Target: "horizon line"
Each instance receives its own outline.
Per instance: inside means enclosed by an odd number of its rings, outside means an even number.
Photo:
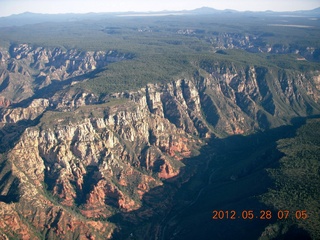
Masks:
[[[299,10],[283,10],[279,11],[271,10],[256,10],[258,11],[250,10],[239,10],[227,8],[225,9],[220,9],[204,6],[201,7],[192,9],[170,10],[165,9],[163,10],[157,10],[135,11],[109,11],[103,12],[105,11],[99,12],[92,11],[86,12],[60,12],[54,13],[38,12],[26,11],[19,13],[15,13],[8,15],[4,16],[0,16],[0,18],[3,18],[15,16],[26,14],[50,15],[65,15],[72,14],[76,15],[97,14],[119,14],[132,13],[130,14],[138,13],[136,14],[143,13],[149,14],[156,13],[171,13],[188,12],[192,12],[198,10],[204,9],[213,10],[218,12],[231,11],[241,13],[251,12],[252,13],[260,13],[271,12],[275,13],[304,12],[313,11],[319,9],[320,9],[320,6],[318,7],[307,10],[303,9]]]

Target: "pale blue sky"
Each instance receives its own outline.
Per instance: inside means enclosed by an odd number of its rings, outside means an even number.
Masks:
[[[7,16],[13,14],[21,13],[26,11],[38,13],[76,13],[99,12],[107,12],[144,11],[177,10],[189,10],[205,6],[220,9],[233,9],[242,11],[246,10],[259,11],[269,10],[278,11],[308,10],[320,7],[320,0],[0,0],[0,16]]]

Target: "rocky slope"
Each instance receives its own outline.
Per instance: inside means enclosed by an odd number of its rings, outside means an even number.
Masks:
[[[287,54],[297,54],[301,56],[301,57],[310,61],[320,61],[320,49],[315,47],[303,47],[296,44],[288,44],[276,43],[272,44],[265,41],[264,37],[270,37],[275,36],[271,33],[251,34],[229,33],[214,33],[213,36],[207,39],[212,45],[216,49],[244,49],[249,52],[258,53]]]
[[[164,180],[180,183],[187,180],[193,174],[183,172],[184,163],[180,160],[196,155],[206,138],[236,134],[245,134],[286,124],[294,117],[320,114],[320,71],[306,73],[275,68],[228,64],[223,64],[212,61],[201,61],[194,66],[198,68],[193,77],[180,79],[167,84],[149,84],[138,91],[113,94],[100,101],[93,93],[66,91],[47,98],[35,99],[26,106],[15,107],[12,103],[17,103],[34,96],[35,91],[50,85],[54,80],[65,81],[99,68],[111,61],[118,61],[125,56],[109,52],[84,53],[76,50],[65,51],[58,49],[32,48],[26,45],[19,45],[1,53],[2,80],[0,89],[3,96],[0,118],[2,140],[14,142],[6,146],[3,141],[1,147],[5,150],[1,156],[0,177],[0,215],[3,220],[0,224],[3,239],[16,236],[22,239],[39,239],[43,236],[52,239],[108,239],[117,227],[107,220],[116,213],[127,212],[139,209],[144,205],[146,209],[142,214],[146,219],[154,214],[155,208],[164,210],[168,199],[156,202],[151,199],[143,199],[146,193],[163,185]],[[9,132],[20,128],[19,134]],[[17,91],[24,93],[16,97]],[[13,81],[20,78],[25,82]],[[163,198],[161,190],[158,197]]]
[[[113,50],[105,51],[82,51],[74,49],[66,50],[62,48],[48,48],[32,46],[27,44],[20,44],[16,45],[11,45],[8,49],[4,47],[0,48],[0,92],[1,90],[0,106],[7,106],[11,103],[16,103],[31,97],[42,89],[46,88],[48,92],[48,86],[53,86],[52,84],[68,80],[68,84],[77,82],[81,76],[102,68],[110,63],[132,58],[130,54],[123,54]]]

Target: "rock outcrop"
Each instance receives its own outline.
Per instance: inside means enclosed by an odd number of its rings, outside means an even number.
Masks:
[[[144,203],[152,200],[143,198],[146,193],[162,185],[165,180],[187,181],[182,170],[184,164],[181,160],[194,155],[208,137],[238,134],[247,134],[257,130],[272,128],[288,123],[292,118],[320,113],[319,96],[319,72],[304,73],[273,68],[228,64],[202,60],[198,64],[198,68],[193,77],[181,79],[165,84],[149,84],[138,91],[118,93],[100,100],[93,93],[85,92],[64,91],[63,95],[34,99],[29,105],[22,107],[7,106],[5,98],[1,101],[4,107],[0,114],[2,128],[0,134],[10,140],[10,128],[19,127],[21,135],[14,137],[13,145],[1,155],[0,182],[0,194],[2,207],[0,229],[5,236],[10,237],[16,234],[22,239],[46,237],[52,239],[104,239],[110,237],[116,226],[107,221],[116,212],[130,212],[142,207]],[[73,76],[77,76],[101,67],[110,61],[117,61],[124,57],[111,52],[89,52],[85,53],[74,50],[65,51],[58,49],[33,48],[27,45],[20,45],[7,52],[1,52],[1,63],[10,62],[2,73],[5,79],[9,79],[8,84],[1,82],[2,90],[7,97],[6,88],[15,85],[10,79],[12,74],[23,76],[26,81],[34,75],[22,67],[21,62],[39,71],[36,76],[40,88],[50,85],[51,80],[63,81]],[[140,215],[146,219],[153,214],[152,209],[146,207]],[[160,190],[153,193],[160,199],[164,198]],[[10,98],[10,101],[22,101],[26,96],[19,98]],[[24,125],[24,120],[34,123]],[[165,205],[165,200],[158,203]]]
[[[304,47],[293,44],[282,44],[278,43],[272,44],[266,42],[264,38],[269,36],[269,37],[274,35],[271,33],[250,34],[232,33],[215,33],[208,40],[217,51],[221,53],[222,52],[218,50],[227,49],[243,49],[249,52],[256,53],[262,53],[285,54],[296,54],[302,57],[301,59],[312,61],[319,62],[319,48],[304,46]]]
[[[49,106],[49,100],[47,99],[34,99],[28,107],[24,108],[19,107],[17,108],[4,108],[1,114],[2,120],[1,118],[0,122],[4,123],[17,123],[18,121],[25,120],[33,120],[40,116]]]
[[[82,51],[74,49],[67,50],[60,48],[48,48],[32,46],[27,44],[12,45],[9,49],[0,48],[0,91],[5,100],[0,100],[1,106],[6,106],[10,103],[16,103],[29,98],[38,93],[41,89],[52,90],[50,86],[59,82],[68,81],[67,84],[76,83],[80,77],[91,72],[96,71],[104,67],[110,63],[132,58],[133,56],[129,54],[124,54],[113,50],[105,51]],[[7,103],[2,105],[1,102]]]

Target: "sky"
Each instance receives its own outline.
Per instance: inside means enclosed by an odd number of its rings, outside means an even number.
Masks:
[[[116,12],[139,11],[150,11],[173,10],[190,10],[202,7],[209,7],[221,10],[226,9],[231,9],[243,11],[249,10],[252,11],[263,11],[267,10],[280,11],[309,10],[320,7],[320,0],[0,0],[0,16],[7,16],[24,12],[45,13],[77,13],[100,12]]]

